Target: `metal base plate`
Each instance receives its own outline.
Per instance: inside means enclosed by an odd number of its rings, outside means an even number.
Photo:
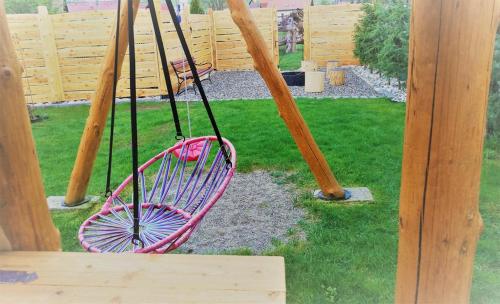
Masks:
[[[54,210],[61,211],[78,210],[91,208],[93,206],[99,201],[100,197],[98,196],[86,196],[85,200],[82,203],[75,206],[69,206],[65,205],[65,197],[63,196],[49,196],[47,199],[47,203],[49,207],[49,210],[53,211]]]
[[[370,191],[367,187],[356,187],[354,188],[345,188],[345,190],[350,192],[351,196],[347,199],[334,199],[324,195],[321,190],[315,190],[313,193],[313,197],[324,200],[337,202],[342,203],[369,203],[373,202],[373,197]]]

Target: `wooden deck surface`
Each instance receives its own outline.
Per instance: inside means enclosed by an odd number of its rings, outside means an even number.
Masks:
[[[0,252],[0,299],[2,303],[145,303],[285,303],[286,297],[284,258],[280,257],[234,256],[210,256],[173,254],[165,255],[103,254],[56,252]],[[23,273],[31,278],[36,277],[32,282],[1,283],[16,276],[22,278]]]

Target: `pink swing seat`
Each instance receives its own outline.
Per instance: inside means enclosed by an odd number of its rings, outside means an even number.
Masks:
[[[200,154],[203,149],[204,143],[200,141],[200,142],[193,143],[189,145],[187,153],[187,156],[183,156],[182,149],[182,145],[175,145],[179,147],[178,148],[173,150],[173,152],[172,153],[178,158],[182,158],[180,159],[184,160],[184,157],[186,157],[187,161],[194,161],[198,160]]]
[[[214,143],[218,145],[216,136],[207,136],[185,140],[162,152],[139,167],[140,202],[139,217],[140,238],[144,244],[139,245],[132,242],[133,234],[133,206],[131,196],[132,174],[115,190],[102,207],[101,211],[87,219],[81,226],[79,232],[79,240],[83,248],[92,252],[124,252],[147,253],[163,253],[173,250],[187,241],[202,219],[222,195],[227,187],[234,173],[236,165],[236,153],[232,144],[226,139],[222,138],[230,163],[228,163],[221,148],[212,149]],[[189,154],[196,150],[196,160]]]

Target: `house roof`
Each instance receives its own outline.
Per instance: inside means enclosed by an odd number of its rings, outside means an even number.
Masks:
[[[117,0],[68,0],[66,1],[68,12],[94,11],[109,10],[117,10]],[[147,8],[147,1],[141,0],[139,7],[143,9]],[[161,10],[168,10],[168,9],[165,3],[161,3]],[[122,5],[123,7],[123,2]]]
[[[303,9],[305,4],[305,0],[261,0],[260,3],[261,3],[261,7],[276,7],[277,11],[286,10],[299,9]]]

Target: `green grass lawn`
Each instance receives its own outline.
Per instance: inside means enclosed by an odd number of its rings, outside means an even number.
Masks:
[[[293,53],[290,53],[286,54],[285,51],[285,47],[280,47],[280,51],[279,66],[282,71],[295,70],[299,69],[304,56],[303,48],[303,44],[298,44],[297,47],[297,51]]]
[[[234,143],[238,154],[238,171],[247,172],[259,168],[272,171],[274,175],[296,185],[300,191],[297,204],[308,210],[309,215],[300,225],[307,239],[297,238],[286,244],[277,244],[267,254],[284,256],[286,263],[288,303],[390,303],[393,299],[397,252],[398,204],[405,105],[392,103],[383,99],[363,100],[299,99],[298,104],[319,145],[342,184],[349,186],[368,186],[375,197],[376,203],[349,206],[331,204],[314,200],[309,193],[316,187],[313,178],[295,146],[272,101],[212,102],[213,109],[220,125],[222,134]],[[47,195],[64,195],[88,110],[88,105],[37,110],[49,116],[48,120],[33,125]],[[500,296],[500,245],[498,241],[500,237],[500,160],[493,147],[489,152],[484,164],[481,200],[481,209],[485,224],[476,259],[473,288],[473,303],[498,303]],[[174,143],[173,125],[168,104],[146,103],[139,106],[140,144],[140,159],[144,161]],[[113,181],[116,186],[130,171],[129,105],[118,105],[117,132]],[[77,229],[81,223],[94,210],[52,214],[61,234],[64,251],[81,250],[76,239]],[[107,133],[96,162],[89,189],[89,194],[101,194],[104,190],[106,166]],[[202,103],[191,104],[193,135],[212,134]],[[185,104],[179,104],[181,118],[186,121]]]

